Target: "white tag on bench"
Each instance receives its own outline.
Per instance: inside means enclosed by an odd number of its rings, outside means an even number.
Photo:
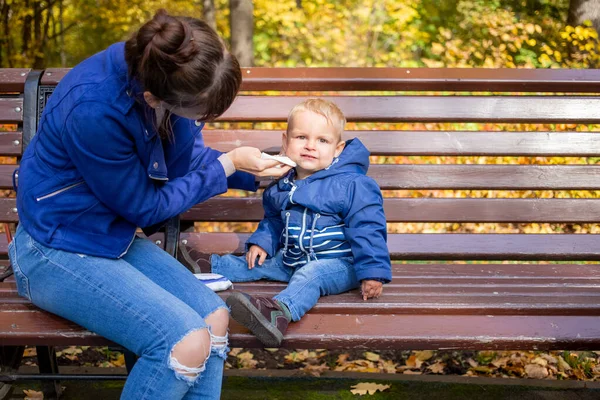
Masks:
[[[210,273],[198,273],[193,275],[201,281],[212,290],[216,292],[226,290],[232,287],[232,282],[228,279],[220,274]]]

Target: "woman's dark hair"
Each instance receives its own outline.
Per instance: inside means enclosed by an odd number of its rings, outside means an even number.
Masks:
[[[223,42],[216,32],[204,22],[195,18],[171,16],[164,10],[159,10],[152,19],[143,25],[125,44],[125,56],[130,76],[140,81],[144,91],[148,91],[161,100],[170,105],[185,108],[198,108],[202,114],[197,119],[204,120],[212,120],[223,114],[229,107],[237,95],[242,79],[239,64],[236,58],[228,52]],[[159,132],[163,137],[170,132],[168,111],[159,126]]]

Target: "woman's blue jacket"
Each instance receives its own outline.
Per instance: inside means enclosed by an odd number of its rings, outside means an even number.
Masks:
[[[204,146],[201,131],[203,124],[172,115],[173,140],[162,140],[157,133],[153,118],[153,112],[142,99],[143,89],[137,81],[129,77],[124,55],[124,43],[117,43],[77,65],[59,83],[44,109],[37,132],[24,153],[19,170],[17,205],[20,221],[31,236],[48,247],[95,256],[118,258],[126,253],[138,227],[147,228],[145,232],[152,233],[166,220],[187,210],[196,204],[226,191],[228,187],[256,190],[255,178],[250,174],[236,173],[228,179],[218,158],[222,153]]]

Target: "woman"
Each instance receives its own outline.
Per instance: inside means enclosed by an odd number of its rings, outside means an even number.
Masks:
[[[224,192],[230,187],[249,190],[256,190],[255,176],[281,176],[290,169],[273,161],[260,159],[260,150],[251,147],[238,148],[226,154],[204,147],[201,132],[204,122],[220,116],[233,102],[242,80],[239,65],[213,30],[200,20],[171,16],[161,10],[125,43],[118,43],[84,61],[69,72],[56,88],[43,113],[39,129],[22,158],[17,203],[21,222],[9,250],[19,292],[39,307],[68,319],[131,350],[140,356],[127,381],[122,394],[122,399],[214,399],[219,397],[227,345],[228,311],[223,302],[173,258],[149,241],[136,237],[136,227],[143,227],[147,234],[155,232],[164,221],[185,211],[197,203]]]

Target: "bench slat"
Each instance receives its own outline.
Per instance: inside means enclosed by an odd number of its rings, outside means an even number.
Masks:
[[[600,326],[597,322],[597,316],[491,315],[421,315],[323,314],[311,312],[298,322],[291,325],[282,347],[291,348],[341,348],[394,349],[398,350],[467,348],[475,350],[484,349],[566,349],[597,348],[600,343]],[[29,304],[14,304],[2,303],[0,307],[0,340],[3,345],[111,345],[110,341],[83,329],[61,318],[39,310]],[[262,347],[247,330],[232,321],[230,332],[230,345],[238,347]]]
[[[566,123],[595,124],[600,123],[600,99],[593,97],[579,97],[521,96],[517,97],[461,96],[337,96],[324,98],[334,101],[344,113],[348,121],[371,122],[480,122],[495,123],[504,122],[527,123]],[[232,105],[217,121],[245,121],[286,121],[290,108],[308,97],[278,96],[238,96]]]
[[[583,235],[569,234],[391,234],[388,237],[388,246],[391,258],[398,260],[535,260],[560,261],[600,261],[600,235],[589,234]],[[182,239],[187,240],[188,244],[205,254],[224,254],[229,253],[242,254],[244,245],[250,234],[238,233],[182,233]]]
[[[29,68],[0,68],[0,93],[23,93],[25,81],[30,70]]]
[[[534,70],[520,69],[500,69],[426,68],[304,68],[300,67],[288,68],[260,68],[242,68],[243,77],[242,90],[255,91],[275,90],[286,91],[454,91],[533,92],[563,92],[600,93],[600,81],[597,70],[541,69]],[[70,70],[66,68],[49,68],[42,79],[42,85],[55,85]]]
[[[426,198],[384,198],[384,206],[387,222],[553,222],[557,223],[572,222],[597,222],[600,214],[600,199],[510,199]],[[261,198],[235,198],[217,197],[197,205],[187,212],[181,215],[182,220],[195,221],[259,221],[264,217]],[[0,217],[17,218],[8,206],[0,200]]]
[[[13,97],[9,98],[0,98],[0,124],[18,124],[22,123],[23,119],[23,99],[18,97]]]
[[[0,156],[20,156],[22,153],[22,131],[15,131],[13,132],[0,132]]]
[[[384,165],[371,165],[368,175],[375,179],[382,189],[475,189],[498,190],[600,190],[600,165],[570,165],[566,166],[556,165],[426,165],[397,165],[388,164]],[[12,189],[12,174],[16,165],[0,165],[0,189]],[[268,183],[263,182],[263,188]]]
[[[343,139],[358,137],[370,151],[372,155],[394,156],[401,155],[456,155],[509,156],[600,156],[600,132],[507,132],[490,132],[436,131],[346,131]],[[203,136],[206,144],[210,147],[226,152],[230,151],[240,146],[253,146],[278,155],[281,149],[281,130],[238,130],[204,129]]]

